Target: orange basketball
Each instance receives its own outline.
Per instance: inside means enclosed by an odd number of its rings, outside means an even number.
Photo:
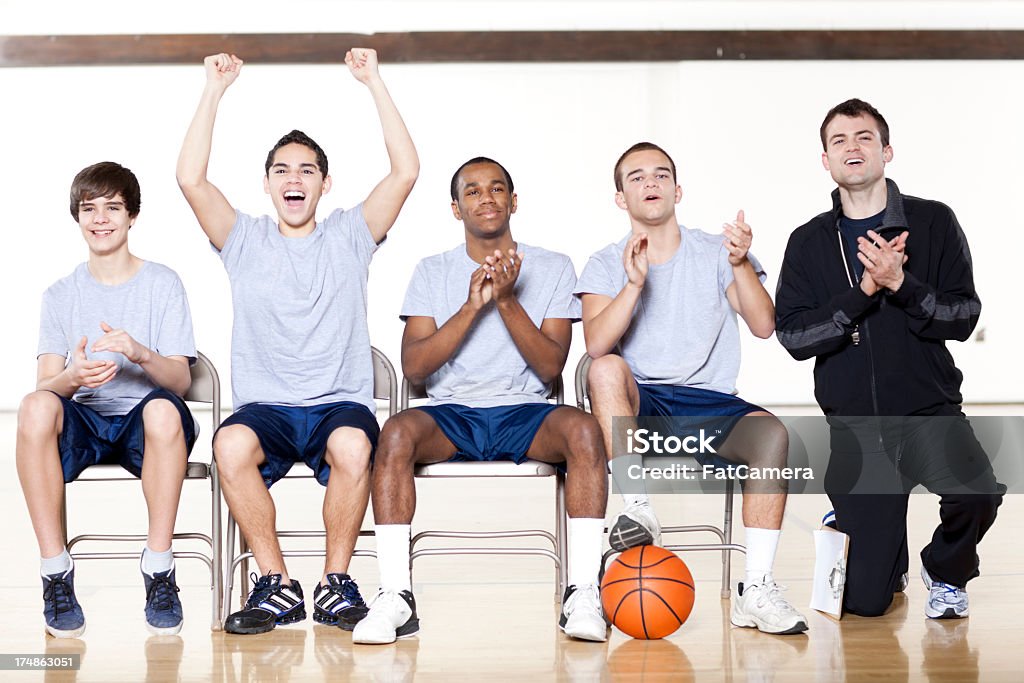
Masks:
[[[693,607],[695,595],[692,576],[686,564],[675,554],[661,547],[647,545],[629,549],[618,556],[607,569],[601,583],[602,604],[606,615],[616,627],[631,637],[641,639],[658,639],[672,634],[688,617]]]

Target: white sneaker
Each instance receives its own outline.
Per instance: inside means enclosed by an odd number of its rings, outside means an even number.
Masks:
[[[570,586],[566,591],[563,602],[559,625],[568,636],[578,639],[597,642],[604,642],[607,638],[607,623],[604,618],[598,588],[594,583],[581,586]]]
[[[921,577],[929,591],[925,612],[927,617],[933,619],[955,619],[969,616],[968,594],[965,590],[944,582],[932,580],[924,566],[921,567]]]
[[[367,644],[384,644],[393,643],[397,638],[411,636],[419,631],[419,621],[416,613],[415,600],[411,592],[406,590],[399,592],[381,590],[371,605],[368,614],[356,624],[353,633],[353,642]]]
[[[797,634],[807,630],[807,620],[782,595],[784,588],[772,581],[744,586],[740,581],[737,596],[733,599],[731,611],[731,624],[741,627],[755,627],[761,632],[780,635]]]
[[[660,545],[661,539],[661,527],[649,503],[650,502],[630,503],[617,517],[609,532],[609,542],[612,549],[621,552],[633,547],[645,545]]]

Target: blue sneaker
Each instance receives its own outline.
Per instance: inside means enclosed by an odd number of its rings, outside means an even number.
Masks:
[[[156,572],[152,577],[143,571],[146,593],[145,613],[148,630],[155,635],[176,635],[181,629],[183,620],[182,607],[178,594],[179,590],[176,584],[174,567],[166,572]]]
[[[42,576],[44,607],[44,615],[46,623],[46,631],[56,638],[77,638],[85,632],[85,619],[81,607],[76,598],[74,590],[74,566],[67,573]]]
[[[360,620],[367,615],[368,609],[359,591],[357,584],[345,573],[327,573],[328,586],[318,584],[314,593],[314,612],[313,617],[316,622],[329,625],[336,625],[343,630],[351,631]]]
[[[243,609],[228,616],[224,628],[228,633],[243,634],[255,634],[268,632],[278,626],[297,622],[306,619],[303,592],[298,581],[293,580],[287,585],[281,584],[282,574],[265,575],[257,578],[254,572],[252,578],[254,585]]]

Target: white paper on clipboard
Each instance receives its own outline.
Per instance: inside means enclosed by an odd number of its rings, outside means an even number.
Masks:
[[[843,597],[846,578],[846,566],[849,541],[849,536],[828,526],[814,531],[815,551],[815,564],[810,607],[836,619],[841,618]]]

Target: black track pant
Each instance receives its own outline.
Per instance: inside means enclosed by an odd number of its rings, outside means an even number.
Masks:
[[[1006,488],[996,482],[989,459],[957,406],[946,406],[937,417],[887,418],[872,430],[847,423],[832,428],[832,454],[825,486],[836,513],[836,528],[850,536],[844,604],[845,611],[864,616],[879,616],[889,607],[902,575],[909,569],[906,517],[910,490],[919,483],[939,496],[939,522],[928,545],[921,552],[922,563],[932,578],[963,588],[969,580],[979,575],[978,544],[993,523]]]

